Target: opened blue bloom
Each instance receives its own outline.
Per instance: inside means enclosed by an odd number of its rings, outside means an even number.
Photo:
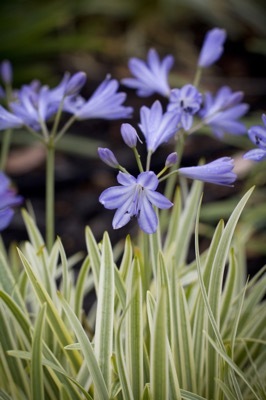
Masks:
[[[205,124],[209,125],[215,135],[220,138],[226,133],[237,135],[241,135],[246,133],[246,128],[244,124],[238,121],[248,110],[249,106],[245,103],[241,103],[244,95],[242,91],[233,92],[229,87],[225,86],[218,90],[217,94],[213,97],[211,93],[207,92],[204,99],[204,106],[200,112],[200,116]]]
[[[140,228],[146,233],[151,234],[155,232],[158,224],[158,220],[153,206],[163,209],[170,208],[173,204],[163,195],[156,191],[159,182],[157,177],[154,172],[150,171],[139,173],[137,179],[128,173],[119,172],[117,176],[117,181],[122,186],[115,186],[104,190],[100,196],[99,201],[108,209],[117,209],[114,216],[112,225],[114,229],[120,228],[127,224],[133,217],[137,218]]]
[[[258,148],[257,149],[253,149],[244,154],[243,158],[248,159],[255,161],[261,161],[266,159],[266,114],[262,114],[262,120],[264,124],[264,128],[263,126],[255,126],[251,127],[248,131],[248,134],[250,139],[254,144],[258,146]]]
[[[65,103],[64,110],[74,114],[78,120],[81,120],[98,118],[110,120],[130,117],[133,111],[133,107],[125,107],[123,104],[126,98],[126,94],[122,92],[118,92],[119,84],[117,80],[113,79],[108,75],[104,81],[100,85],[93,94],[88,101],[79,96],[75,98],[69,98]]]
[[[232,171],[234,167],[234,160],[229,157],[223,157],[211,162],[204,165],[188,167],[179,168],[178,170],[179,174],[187,178],[199,180],[206,182],[220,185],[231,186],[238,176]]]
[[[21,196],[17,196],[14,191],[10,188],[10,181],[7,177],[3,172],[0,172],[0,231],[1,231],[7,227],[11,221],[12,217],[13,217],[14,213],[13,207],[21,204],[22,202],[22,198]]]
[[[179,114],[172,112],[163,112],[162,105],[157,99],[153,104],[151,108],[145,106],[141,107],[140,114],[140,122],[139,126],[145,138],[148,151],[154,152],[162,143],[167,142],[174,136],[178,129]]]
[[[199,111],[201,105],[202,99],[202,95],[198,91],[195,86],[191,85],[192,84],[188,84],[179,89],[172,89],[170,97],[170,102],[167,108],[167,110],[172,112],[176,112],[179,117],[179,123],[184,130],[189,130],[193,123],[193,115]]]
[[[137,90],[137,94],[141,97],[147,97],[155,93],[158,93],[164,96],[168,97],[170,94],[170,89],[168,79],[169,72],[172,67],[174,60],[173,56],[167,55],[161,62],[156,50],[150,49],[147,56],[147,62],[137,58],[131,58],[129,61],[129,68],[134,78],[126,78],[121,81],[124,85]]]
[[[211,66],[214,63],[220,58],[222,54],[224,49],[223,45],[226,38],[226,33],[224,29],[215,28],[206,33],[203,45],[200,53],[198,62],[198,66],[204,68]]]

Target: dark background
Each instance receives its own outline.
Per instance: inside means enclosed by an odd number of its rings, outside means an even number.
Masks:
[[[228,85],[234,90],[245,91],[245,102],[250,103],[250,111],[245,120],[248,127],[254,124],[261,124],[261,114],[266,111],[266,57],[265,1],[248,0],[222,0],[218,1],[168,0],[155,1],[139,0],[50,0],[40,1],[18,0],[0,0],[0,60],[8,59],[12,62],[14,70],[14,87],[18,88],[36,78],[51,86],[57,85],[65,72],[85,71],[89,78],[81,94],[88,98],[109,72],[116,80],[130,75],[126,65],[131,56],[146,58],[148,48],[154,47],[162,57],[169,53],[174,55],[175,61],[170,78],[172,87],[178,87],[192,81],[199,52],[205,33],[215,26],[226,29],[228,36],[223,57],[203,75],[200,90],[216,90],[222,85]],[[128,233],[135,234],[137,225],[133,222],[119,231],[112,231],[111,224],[113,212],[105,210],[98,202],[99,193],[107,187],[115,184],[115,172],[97,159],[97,145],[109,147],[115,152],[120,162],[134,174],[135,170],[134,157],[123,144],[120,135],[121,121],[105,121],[91,120],[75,124],[59,146],[56,159],[56,233],[61,237],[68,255],[85,249],[84,228],[89,224],[98,240],[107,228],[114,244]],[[239,179],[234,188],[225,188],[205,184],[204,206],[202,212],[202,232],[206,237],[206,242],[219,218],[227,218],[240,197],[251,185],[256,184],[257,188],[243,216],[241,228],[252,225],[254,231],[247,248],[250,269],[261,267],[265,263],[266,249],[265,162],[258,165],[242,162],[241,154],[253,145],[245,138],[227,137],[221,142],[204,132],[190,138],[186,146],[183,165],[195,165],[202,156],[208,161],[224,155],[233,155],[237,160]],[[12,150],[8,161],[7,172],[25,199],[25,206],[33,208],[39,228],[44,234],[45,151],[24,131],[14,131]],[[7,245],[14,240],[23,240],[27,238],[21,215],[17,213],[10,226],[2,235]],[[131,122],[137,126],[139,109],[142,104],[151,105],[155,98],[138,99],[133,91],[128,91],[127,105],[135,106],[134,118]],[[168,145],[154,156],[153,166],[158,172],[171,149]]]

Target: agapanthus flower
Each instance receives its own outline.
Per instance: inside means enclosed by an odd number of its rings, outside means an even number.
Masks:
[[[145,138],[148,151],[154,152],[161,144],[170,140],[174,136],[177,131],[177,129],[179,118],[178,114],[173,112],[164,112],[161,104],[157,99],[153,104],[151,108],[145,107],[147,106],[142,106],[140,110],[140,122],[139,126]]]
[[[237,176],[233,171],[234,165],[234,160],[229,157],[223,157],[211,162],[204,165],[188,167],[179,168],[178,170],[179,174],[187,178],[198,180],[219,185],[231,186],[231,184],[236,180]]]
[[[141,97],[147,97],[155,93],[158,93],[164,96],[168,97],[170,93],[170,89],[168,79],[169,72],[172,67],[174,60],[173,55],[168,55],[161,61],[155,49],[149,49],[147,57],[147,62],[137,58],[131,58],[129,61],[129,68],[134,78],[124,78],[121,82],[126,86],[137,90],[137,94]]]
[[[244,159],[249,159],[255,161],[261,161],[266,159],[266,114],[262,114],[262,119],[264,126],[254,126],[249,129],[248,132],[249,137],[252,142],[258,147],[257,149],[253,149],[244,154]]]
[[[108,75],[105,80],[101,83],[91,97],[87,101],[80,96],[66,100],[64,107],[64,110],[74,114],[78,120],[81,120],[98,118],[110,120],[130,117],[133,111],[133,107],[125,107],[123,104],[126,98],[126,94],[122,92],[118,92],[119,84],[117,80],[113,79]]]
[[[119,172],[117,176],[117,181],[122,186],[115,186],[104,190],[100,196],[99,201],[108,209],[117,209],[114,216],[112,225],[114,229],[120,228],[127,224],[133,217],[136,217],[140,227],[145,233],[152,234],[157,230],[158,220],[153,206],[163,209],[170,208],[173,204],[162,194],[156,191],[159,181],[155,173],[151,171],[139,173],[137,178],[127,173]]]
[[[2,172],[0,172],[0,231],[1,231],[7,227],[11,221],[12,217],[13,217],[14,213],[13,207],[20,205],[22,202],[22,197],[17,195],[16,194],[10,187],[10,181],[6,175]]]
[[[1,78],[4,84],[9,85],[12,83],[13,77],[13,71],[12,66],[9,60],[4,60],[0,65],[0,72]]]
[[[226,38],[226,33],[224,29],[215,28],[209,31],[208,31],[205,37],[203,45],[200,53],[198,62],[198,66],[204,68],[211,66],[214,63],[220,58],[222,54],[224,49],[223,45]]]
[[[119,167],[119,163],[116,158],[114,154],[111,150],[107,148],[103,148],[99,147],[98,150],[98,154],[100,158],[104,163],[113,168],[117,168]]]
[[[208,92],[205,94],[204,105],[200,113],[200,115],[206,125],[209,125],[215,135],[220,138],[226,133],[237,135],[241,135],[246,133],[246,128],[244,124],[238,120],[248,111],[249,107],[246,103],[241,103],[244,95],[242,91],[233,92],[229,87],[225,86],[220,88],[215,96]]]
[[[179,89],[175,89],[171,90],[169,104],[166,110],[177,113],[179,119],[179,123],[182,128],[186,131],[190,129],[193,123],[193,115],[199,111],[201,105],[202,99],[202,95],[198,91],[196,87],[190,84],[188,84]]]
[[[125,144],[131,148],[136,147],[137,143],[137,140],[140,140],[136,130],[131,124],[127,123],[123,123],[121,126],[121,134]]]

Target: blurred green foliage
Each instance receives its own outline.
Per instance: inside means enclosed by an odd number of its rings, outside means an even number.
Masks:
[[[182,42],[197,36],[201,39],[207,29],[216,25],[226,29],[230,37],[236,39],[244,35],[249,37],[248,45],[261,49],[265,48],[265,40],[266,28],[264,19],[265,15],[264,0],[221,0],[217,1],[205,0],[201,1],[193,0],[73,0],[0,0],[0,60],[10,59],[16,69],[15,80],[19,83],[38,77],[49,81],[60,67],[60,57],[65,54],[72,55],[96,54],[109,62],[115,61],[133,54],[138,55],[145,53],[148,46],[153,45],[162,46],[168,51],[174,52],[177,41],[179,51],[186,48]],[[71,61],[69,68],[74,67]]]

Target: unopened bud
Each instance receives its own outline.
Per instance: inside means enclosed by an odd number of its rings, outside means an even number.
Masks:
[[[169,154],[167,158],[166,159],[165,163],[165,167],[169,167],[175,164],[176,164],[177,160],[178,160],[178,156],[176,152],[172,152],[174,153]]]
[[[114,154],[110,149],[106,148],[100,148],[99,146],[98,150],[98,154],[101,160],[106,164],[113,168],[118,168],[119,166],[119,164]]]
[[[81,89],[84,85],[86,81],[87,77],[85,72],[78,72],[72,76],[69,80],[66,86],[65,95],[76,95]]]
[[[136,129],[131,125],[128,123],[123,123],[121,126],[121,134],[125,143],[131,148],[136,147],[138,136]]]

